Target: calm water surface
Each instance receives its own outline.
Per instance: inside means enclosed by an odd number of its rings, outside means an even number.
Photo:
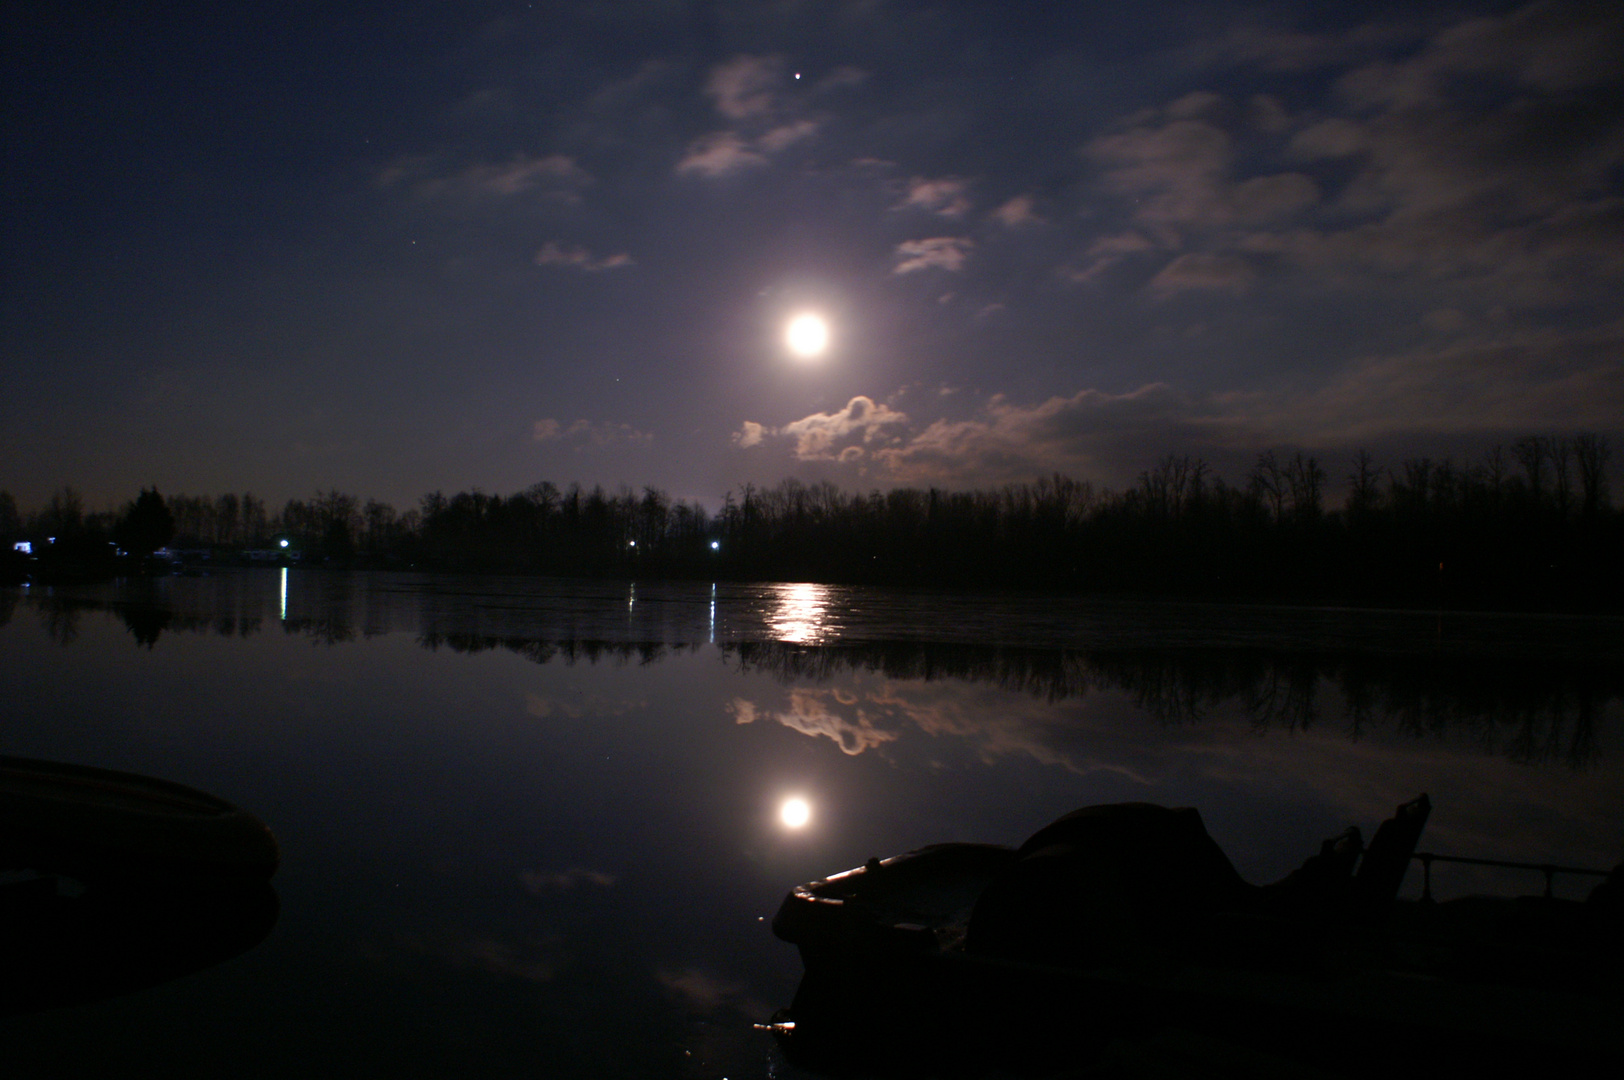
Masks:
[[[1624,855],[1624,621],[1191,606],[770,585],[658,585],[261,570],[63,590],[0,589],[0,752],[139,771],[195,785],[245,806],[269,823],[283,846],[279,923],[262,945],[217,967],[124,998],[0,1020],[14,1076],[802,1076],[752,1024],[791,1000],[801,968],[793,949],[774,940],[766,924],[789,885],[928,843],[957,839],[1013,843],[1078,805],[1130,799],[1196,807],[1244,877],[1276,879],[1349,823],[1368,831],[1400,802],[1426,790],[1436,806],[1422,846],[1441,852],[1608,868]],[[1491,879],[1435,870],[1438,891],[1539,890],[1538,878]],[[792,796],[812,805],[810,824],[789,830],[777,811]]]

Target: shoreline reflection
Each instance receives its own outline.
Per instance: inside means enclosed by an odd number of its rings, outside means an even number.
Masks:
[[[769,616],[754,632],[770,639],[717,639],[731,613],[711,585],[683,609],[684,596],[658,593],[629,620],[629,593],[582,585],[544,597],[554,608],[514,612],[478,597],[447,605],[444,592],[357,591],[339,575],[310,575],[295,615],[270,624],[328,647],[389,632],[412,631],[421,648],[470,654],[505,649],[536,663],[652,665],[674,655],[714,648],[738,674],[766,674],[793,690],[783,709],[736,701],[735,716],[769,714],[810,735],[830,736],[849,755],[895,740],[897,730],[876,721],[888,711],[872,703],[850,715],[815,687],[866,672],[897,682],[984,685],[1054,704],[1102,693],[1124,695],[1137,711],[1167,726],[1198,726],[1223,711],[1240,711],[1256,731],[1302,732],[1334,721],[1352,741],[1380,728],[1412,737],[1469,734],[1511,761],[1583,767],[1599,758],[1603,716],[1624,699],[1624,674],[1604,640],[1589,650],[1548,648],[1535,659],[1515,660],[1507,648],[1377,649],[1377,639],[1350,614],[1349,648],[1287,647],[1285,633],[1250,644],[1164,647],[1111,644],[1062,648],[921,640],[854,643],[840,640],[829,588],[788,584],[738,598],[741,607]],[[266,609],[280,615],[288,583],[285,574],[265,578],[266,596],[256,596],[245,577],[200,594],[217,607],[211,616],[170,603],[165,581],[134,583],[109,595],[35,592],[21,601],[39,612],[47,636],[65,647],[77,640],[82,612],[103,611],[122,621],[139,646],[152,650],[164,632],[249,637],[264,629]],[[517,624],[548,627],[551,633],[487,633]],[[607,627],[600,615],[622,605],[621,612]],[[971,717],[949,727],[995,723]]]

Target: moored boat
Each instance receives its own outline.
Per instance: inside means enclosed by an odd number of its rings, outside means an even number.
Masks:
[[[1334,1076],[1403,1062],[1439,1068],[1621,1057],[1615,1033],[1624,1021],[1618,871],[1585,904],[1540,897],[1427,902],[1396,899],[1431,805],[1424,796],[1402,806],[1365,848],[1356,829],[1334,838],[1285,880],[1261,888],[1241,880],[1195,812],[1137,804],[1085,808],[1049,825],[1018,848],[962,844],[935,845],[794,888],[774,918],[774,933],[799,947],[806,973],[793,1004],[769,1025],[796,1052],[839,1065],[901,1057],[905,1066],[947,1071],[1070,1068],[1168,1042],[1204,1047],[1191,1070],[1310,1067]]]
[[[136,875],[184,874],[263,880],[272,877],[279,863],[279,848],[269,829],[256,817],[225,800],[178,783],[132,773],[18,757],[0,756],[0,866],[63,875],[85,880]]]
[[[6,978],[0,981],[0,1016],[74,1005],[129,993],[218,964],[253,947],[270,933],[278,914],[278,900],[269,880],[279,864],[278,844],[262,821],[227,801],[183,785],[131,773],[15,757],[0,757],[0,955]]]

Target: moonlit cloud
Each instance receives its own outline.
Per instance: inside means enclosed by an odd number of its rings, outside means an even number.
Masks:
[[[402,159],[381,171],[378,181],[385,186],[409,181],[418,197],[508,198],[531,192],[536,192],[569,201],[578,199],[580,190],[592,184],[594,178],[568,155],[555,154],[538,158],[518,157],[507,163],[476,163],[449,175],[439,176],[424,175],[433,167],[427,158]]]
[[[688,968],[681,971],[659,970],[655,976],[657,982],[683,1002],[686,1007],[702,1013],[713,1013],[728,1005],[743,1006],[736,1000],[743,990],[742,985],[722,979],[696,968]]]
[[[958,177],[946,177],[935,179],[915,177],[909,183],[902,199],[895,209],[921,209],[946,217],[957,218],[970,209],[971,204],[967,196],[968,182]]]
[[[0,435],[15,452],[8,488],[26,515],[65,483],[112,507],[147,483],[172,491],[251,490],[278,503],[322,477],[401,507],[427,486],[520,490],[536,481],[653,484],[714,506],[727,485],[798,477],[966,486],[1063,472],[1118,483],[1164,453],[1218,454],[1243,463],[1264,447],[1334,448],[1369,438],[1421,454],[1473,453],[1469,439],[1591,428],[1620,444],[1618,289],[1624,273],[1624,8],[1600,3],[1471,1],[1398,13],[1218,3],[1190,24],[1075,23],[1038,5],[1019,28],[992,6],[847,3],[724,4],[695,24],[692,4],[517,6],[496,21],[461,13],[386,31],[379,13],[348,20],[379,62],[337,66],[320,33],[222,41],[220,26],[134,18],[162,56],[244,47],[251,62],[221,72],[220,100],[262,100],[253,71],[325,71],[319,93],[276,98],[283,115],[202,141],[219,117],[206,97],[160,94],[131,54],[102,52],[89,24],[19,39],[29,78],[17,86],[12,206],[47,191],[47,213],[13,215],[0,237],[6,264],[36,268],[2,321],[17,383]],[[786,369],[766,334],[802,309],[825,310],[841,330],[841,362]],[[77,79],[81,56],[101,56],[106,80]],[[83,153],[64,155],[49,134],[69,130]],[[943,56],[976,58],[944,77]],[[183,185],[152,184],[150,167]]]
[[[975,242],[966,237],[936,237],[921,240],[905,241],[897,245],[895,252],[898,261],[893,270],[894,274],[905,274],[928,269],[940,269],[952,272],[961,270]]]
[[[745,421],[732,438],[737,447],[746,448],[761,445],[766,437],[771,436],[793,439],[795,457],[804,461],[854,461],[863,457],[866,452],[864,446],[882,438],[888,429],[908,422],[908,416],[866,396],[860,395],[852,398],[844,408],[833,413],[816,413],[776,428],[768,427],[754,421]]]
[[[896,731],[879,727],[865,709],[839,689],[798,688],[790,691],[786,707],[776,711],[765,709],[745,699],[736,699],[729,707],[740,724],[759,718],[771,719],[792,730],[814,737],[831,739],[846,754],[855,756],[895,740],[898,736]],[[747,714],[751,720],[742,719]]]
[[[1026,225],[1039,223],[1043,220],[1034,213],[1034,199],[1029,195],[1021,195],[1010,199],[993,211],[992,217],[1007,228],[1015,228]]]
[[[739,448],[747,448],[760,445],[766,435],[772,432],[759,423],[747,420],[743,422],[740,430],[733,435],[733,441]]]
[[[756,145],[767,153],[777,153],[791,145],[811,137],[817,133],[819,126],[815,121],[803,119],[770,129],[756,141]]]
[[[1223,191],[1233,152],[1228,134],[1207,121],[1174,120],[1157,127],[1139,126],[1118,134],[1103,136],[1084,149],[1087,157],[1105,168],[1104,180],[1113,191],[1135,199],[1135,218],[1161,228],[1169,243],[1176,246],[1178,234],[1167,231],[1174,227],[1213,224],[1224,206]]]
[[[1164,297],[1188,290],[1207,291],[1219,290],[1235,294],[1245,293],[1255,281],[1256,274],[1245,260],[1234,256],[1189,253],[1176,257],[1150,281],[1149,290]]]
[[[1058,471],[1080,476],[1131,477],[1166,446],[1178,446],[1195,453],[1224,452],[1234,440],[1264,439],[1276,405],[1245,396],[1229,399],[1183,394],[1160,382],[1117,395],[1092,389],[1026,406],[997,394],[987,399],[971,416],[922,421],[859,396],[837,414],[819,413],[776,428],[746,422],[752,447],[772,437],[795,439],[795,458],[875,471],[894,483],[984,486],[1035,480]],[[937,409],[954,395],[933,394]],[[745,445],[741,432],[734,443]]]
[[[717,112],[732,121],[743,121],[769,114],[773,108],[775,88],[781,80],[782,61],[777,57],[740,55],[712,69],[705,85],[705,93],[712,98]]]
[[[678,174],[695,174],[709,178],[720,178],[745,169],[767,165],[767,157],[754,149],[734,131],[723,131],[709,134],[694,141],[676,168]]]
[[[604,447],[618,443],[633,445],[647,445],[653,442],[653,433],[640,431],[628,424],[607,422],[595,423],[581,418],[566,426],[551,417],[533,422],[532,437],[537,442],[571,442],[581,445]]]
[[[1258,423],[1288,436],[1346,445],[1420,431],[1440,435],[1477,434],[1500,437],[1527,428],[1559,430],[1603,429],[1624,413],[1624,321],[1580,332],[1473,329],[1446,344],[1368,357],[1348,366],[1320,387],[1305,393],[1260,400],[1252,406]]]
[[[636,263],[626,252],[599,258],[583,247],[566,247],[549,240],[536,255],[534,261],[537,266],[560,266],[593,273],[629,267]]]
[[[1131,231],[1117,235],[1101,237],[1090,244],[1080,260],[1081,265],[1067,265],[1061,268],[1063,276],[1076,283],[1092,282],[1128,256],[1156,250],[1156,245],[1138,233]]]
[[[823,93],[862,85],[868,78],[868,73],[860,68],[847,65],[835,69],[817,81],[814,87],[815,92]]]
[[[615,875],[593,869],[577,867],[559,872],[546,872],[530,870],[521,871],[519,877],[521,884],[532,895],[540,897],[554,893],[571,891],[582,885],[589,885],[599,888],[608,888],[614,885],[617,879]]]
[[[1096,474],[1125,441],[1185,445],[1211,441],[1211,435],[1195,436],[1203,421],[1197,405],[1163,384],[1152,384],[1119,396],[1088,389],[1067,397],[1053,397],[1035,406],[1022,406],[997,394],[988,400],[978,415],[964,420],[936,420],[920,431],[904,433],[898,443],[878,450],[873,457],[891,475],[907,483],[942,482],[954,477],[975,476],[981,483],[1036,479],[1058,469],[1078,475]]]
[[[908,422],[907,415],[860,395],[852,398],[844,408],[834,413],[816,413],[778,428],[776,434],[795,439],[795,455],[802,460],[850,460],[862,454],[861,447],[849,445],[837,451],[835,447],[841,442],[856,436],[864,443],[871,443],[888,428]]]

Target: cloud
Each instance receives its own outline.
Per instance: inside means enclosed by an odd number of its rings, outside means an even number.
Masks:
[[[816,135],[820,126],[815,120],[803,119],[775,126],[751,141],[734,131],[713,132],[694,141],[676,168],[678,174],[690,173],[713,179],[724,177],[742,170],[767,165],[769,156]]]
[[[647,445],[653,442],[653,434],[636,429],[627,424],[607,422],[595,423],[580,418],[566,426],[551,417],[533,422],[533,439],[537,442],[561,441],[601,447],[617,443],[625,443],[633,445]]]
[[[1210,291],[1224,291],[1236,294],[1248,292],[1257,275],[1243,258],[1225,255],[1187,253],[1177,257],[1159,272],[1149,283],[1149,289],[1163,298],[1187,290]]]
[[[420,157],[399,159],[380,172],[378,181],[385,186],[409,182],[420,198],[508,198],[534,191],[567,201],[577,201],[579,191],[593,183],[593,177],[569,156],[555,154],[537,158],[520,156],[504,164],[478,163],[446,176],[427,176],[434,166],[431,159]]]
[[[921,426],[908,415],[860,396],[834,414],[818,413],[776,428],[750,422],[745,425],[754,446],[771,438],[792,439],[797,460],[860,466],[898,484],[941,484],[964,487],[1031,481],[1059,472],[1116,482],[1131,480],[1147,461],[1175,446],[1188,453],[1222,455],[1235,445],[1269,441],[1248,419],[1247,408],[1263,408],[1250,397],[1188,394],[1158,382],[1119,395],[1092,389],[1026,406],[994,394],[971,417],[934,419]],[[937,393],[921,399],[920,408],[942,407],[957,396]],[[744,445],[745,432],[734,435],[735,444]]]
[[[852,66],[842,66],[835,69],[818,81],[814,86],[814,92],[821,93],[860,85],[867,81],[868,72]]]
[[[967,196],[968,182],[960,178],[951,176],[935,179],[915,177],[910,180],[903,198],[893,209],[923,209],[941,216],[957,218],[970,209],[971,204]]]
[[[1343,78],[1341,89],[1359,104],[1398,107],[1435,107],[1450,102],[1460,76],[1499,75],[1532,90],[1549,94],[1584,89],[1618,79],[1617,57],[1624,46],[1624,16],[1605,5],[1542,3],[1531,4],[1507,14],[1465,19],[1436,34],[1422,50],[1401,61],[1381,60],[1360,67]]]
[[[1156,245],[1137,232],[1129,231],[1124,233],[1097,238],[1081,256],[1086,264],[1080,268],[1069,264],[1061,268],[1062,275],[1075,283],[1085,283],[1097,279],[1107,270],[1129,256],[1144,252],[1156,250]]]
[[[1498,435],[1535,429],[1613,429],[1624,410],[1624,322],[1614,322],[1596,329],[1481,329],[1445,343],[1369,357],[1350,365],[1308,393],[1263,399],[1253,405],[1255,423],[1294,437],[1347,445],[1390,436],[1419,433]],[[1434,323],[1440,332],[1459,327],[1458,319],[1446,314]]]
[[[736,133],[731,131],[721,131],[704,136],[694,141],[676,168],[678,174],[691,173],[714,179],[730,175],[741,170],[765,165],[768,157],[756,150]]]
[[[1204,56],[1213,66],[1259,65],[1277,70],[1342,69],[1322,103],[1290,115],[1279,107],[1232,109],[1218,96],[1202,91],[1126,118],[1121,129],[1091,140],[1082,150],[1141,234],[1166,252],[1205,254],[1206,261],[1174,261],[1154,286],[1161,294],[1193,287],[1241,291],[1265,271],[1346,289],[1390,290],[1402,276],[1442,306],[1502,306],[1531,313],[1542,307],[1600,305],[1624,269],[1624,204],[1615,194],[1624,163],[1624,114],[1609,104],[1624,85],[1616,58],[1624,48],[1624,14],[1614,6],[1535,3],[1504,13],[1459,19],[1424,34],[1420,24],[1369,24],[1334,36],[1247,30],[1230,33]],[[1063,269],[1073,281],[1096,281],[1114,262],[1103,253]],[[1270,168],[1283,160],[1305,163],[1303,172]]]
[[[793,438],[795,458],[804,461],[828,461],[851,462],[866,456],[865,446],[883,438],[889,428],[908,423],[907,415],[861,394],[852,398],[844,408],[832,413],[816,413],[775,428],[746,420],[732,437],[733,443],[742,449],[761,445],[767,437]]]
[[[1041,223],[1043,219],[1034,212],[1034,198],[1029,195],[1020,195],[1010,199],[992,212],[992,217],[1005,227],[1014,228],[1031,224]]]
[[[588,250],[582,247],[567,248],[554,241],[548,241],[536,255],[534,261],[537,266],[559,266],[577,269],[591,273],[606,271],[632,266],[636,263],[629,254],[621,253],[600,258],[595,256]]]
[[[1106,168],[1105,179],[1109,189],[1136,199],[1135,218],[1164,226],[1211,224],[1223,207],[1223,191],[1233,152],[1229,135],[1207,121],[1182,119],[1155,128],[1140,126],[1127,131],[1098,138],[1084,148],[1085,156]]]
[[[1056,765],[1082,775],[1109,770],[1140,784],[1153,782],[1148,776],[1120,763],[1121,755],[1100,752],[1100,744],[1118,742],[1114,733],[1122,727],[1039,700],[1017,697],[997,688],[962,684],[946,689],[924,682],[883,680],[872,688],[858,684],[851,689],[791,690],[789,703],[781,710],[747,702],[753,714],[772,718],[790,729],[815,738],[831,738],[847,755],[856,756],[897,741],[912,728],[935,739],[963,741],[986,764],[1005,757],[1026,756],[1046,765]],[[1100,678],[1098,687],[1085,686],[1093,701],[1114,693]],[[1165,772],[1166,761],[1137,763],[1140,768],[1157,765]]]
[[[744,421],[739,432],[735,433],[733,437],[734,443],[741,448],[748,448],[761,444],[765,435],[773,432],[759,423],[751,421]]]
[[[538,897],[558,892],[570,891],[583,884],[604,888],[612,887],[617,880],[615,876],[598,870],[577,867],[560,872],[551,873],[529,870],[521,871],[518,878],[527,892]]]
[[[1159,240],[1168,247],[1180,247],[1184,232],[1220,227],[1234,223],[1260,223],[1289,217],[1316,204],[1320,198],[1319,188],[1310,177],[1298,172],[1260,175],[1237,182],[1231,177],[1236,158],[1233,139],[1227,132],[1205,119],[1176,119],[1159,127],[1139,126],[1124,132],[1099,138],[1085,148],[1085,155],[1108,168],[1104,176],[1108,187],[1135,200],[1134,218],[1156,227]],[[1190,113],[1177,102],[1167,108],[1169,115]]]
[[[1255,177],[1232,186],[1227,193],[1227,200],[1234,218],[1243,223],[1263,222],[1288,217],[1315,204],[1320,198],[1319,188],[1310,178],[1300,173],[1293,172]]]
[[[795,456],[801,460],[852,460],[862,455],[862,448],[852,445],[836,450],[838,444],[854,436],[860,436],[863,443],[870,443],[891,427],[908,422],[907,415],[861,395],[852,397],[844,408],[834,413],[816,413],[778,428],[774,434],[795,439]]]
[[[1213,432],[1202,430],[1212,418],[1209,409],[1157,382],[1119,396],[1096,390],[1083,390],[1069,397],[1053,397],[1036,406],[1020,406],[997,394],[988,400],[978,416],[962,420],[940,419],[873,454],[874,460],[899,482],[992,482],[1033,479],[1058,471],[1084,474],[1115,470],[1111,459],[1137,454],[1129,448],[1139,445],[1187,445],[1212,442]]]
[[[776,93],[782,77],[782,62],[780,57],[741,55],[712,68],[703,89],[719,113],[735,126],[694,139],[675,168],[677,173],[716,179],[768,164],[769,157],[817,135],[822,122],[812,117],[793,117],[793,109],[781,108]]]
[[[1307,159],[1343,158],[1364,152],[1369,148],[1369,137],[1364,125],[1346,118],[1332,118],[1312,124],[1296,133],[1290,143],[1291,150],[1300,157]]]
[[[680,998],[688,1007],[703,1013],[715,1012],[723,1006],[731,1004],[743,989],[739,984],[724,981],[695,968],[689,968],[679,972],[661,970],[656,973],[656,981]]]
[[[467,938],[450,938],[443,935],[424,936],[412,934],[404,936],[400,943],[408,951],[427,954],[457,968],[481,970],[489,974],[541,983],[551,981],[568,964],[561,940],[555,936],[532,937],[515,942],[487,936]]]
[[[736,699],[729,710],[737,717],[769,718],[792,730],[811,736],[831,739],[846,754],[855,756],[897,739],[897,732],[878,727],[867,711],[837,689],[791,689],[786,709],[775,712],[741,699]]]
[[[767,153],[776,153],[795,143],[814,136],[819,129],[819,124],[815,121],[803,119],[770,129],[757,140],[755,145],[761,150]]]
[[[960,271],[974,245],[973,241],[966,237],[936,237],[926,239],[905,241],[897,245],[895,253],[900,260],[893,270],[893,274],[905,274],[926,269],[935,268],[951,271]]]
[[[703,92],[712,99],[718,112],[729,120],[742,121],[766,115],[774,109],[774,89],[780,80],[782,64],[780,57],[740,55],[711,69]]]

